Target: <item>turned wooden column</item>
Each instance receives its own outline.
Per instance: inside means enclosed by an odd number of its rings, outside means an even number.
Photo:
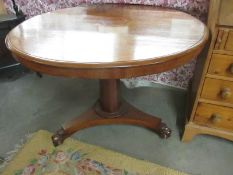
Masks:
[[[125,105],[124,101],[121,99],[120,92],[119,84],[120,80],[118,79],[101,79],[100,82],[100,95],[99,99],[94,108],[95,108],[95,112],[101,117],[106,118],[115,118],[119,117],[127,112],[127,108]]]
[[[119,110],[121,103],[120,105],[119,81],[118,79],[111,79],[103,80],[104,79],[100,80],[100,106],[101,108],[104,112],[113,113],[117,112]]]

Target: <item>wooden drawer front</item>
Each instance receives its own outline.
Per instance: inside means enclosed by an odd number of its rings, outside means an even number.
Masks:
[[[201,125],[213,127],[218,128],[222,128],[233,131],[233,109],[225,107],[214,105],[203,103],[199,103],[197,108],[194,120],[194,122]]]
[[[211,60],[210,65],[208,71],[209,74],[218,75],[224,76],[231,77],[233,78],[233,56],[217,54],[213,54]]]
[[[233,48],[233,30],[228,28],[219,28],[218,31],[218,33],[214,49],[217,50],[221,50],[230,51],[232,54]]]
[[[217,22],[221,25],[233,26],[233,0],[221,0],[220,12],[219,17],[219,22]]]
[[[233,82],[221,80],[214,79],[210,78],[206,78],[204,84],[203,89],[201,95],[201,97],[205,99],[219,101],[223,102],[232,103],[233,105]]]

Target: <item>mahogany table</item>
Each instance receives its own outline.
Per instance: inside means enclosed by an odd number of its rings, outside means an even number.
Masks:
[[[53,135],[52,139],[55,146],[63,143],[64,139],[68,137],[77,131],[88,127],[107,124],[129,124],[142,126],[153,130],[163,138],[168,138],[172,131],[157,117],[145,113],[132,106],[121,98],[118,89],[119,79],[140,76],[162,72],[182,65],[199,54],[208,38],[208,31],[205,25],[195,18],[185,13],[174,10],[154,7],[150,6],[101,4],[99,5],[88,5],[64,9],[36,16],[20,24],[9,33],[6,38],[6,43],[15,58],[27,67],[35,71],[57,76],[74,77],[100,80],[100,96],[96,103],[88,110],[80,116],[67,123]]]

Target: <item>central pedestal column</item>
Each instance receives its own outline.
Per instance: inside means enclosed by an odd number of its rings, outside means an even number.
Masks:
[[[114,113],[118,111],[120,109],[120,105],[121,105],[119,101],[120,96],[119,93],[119,80],[113,80],[109,79],[111,80],[100,80],[100,105],[102,110],[108,113]]]
[[[151,129],[158,133],[161,138],[167,138],[171,135],[171,131],[165,124],[161,122],[161,119],[143,112],[134,107],[125,101],[121,99],[119,92],[119,79],[117,79],[100,80],[100,97],[96,104],[78,117],[64,124],[62,128],[55,133],[52,137],[53,144],[56,146],[62,144],[65,139],[71,135],[79,130],[93,126],[101,125],[114,124],[121,124],[136,125]]]

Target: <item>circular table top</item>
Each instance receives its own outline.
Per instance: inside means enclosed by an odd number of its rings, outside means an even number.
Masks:
[[[54,75],[71,76],[89,78],[123,78],[143,75],[161,72],[181,65],[191,59],[198,54],[203,47],[208,37],[208,31],[205,25],[195,18],[183,12],[151,6],[104,4],[98,5],[89,5],[70,8],[55,11],[36,16],[22,23],[16,27],[7,35],[6,42],[7,46],[18,60],[27,66],[37,71],[43,72]]]

